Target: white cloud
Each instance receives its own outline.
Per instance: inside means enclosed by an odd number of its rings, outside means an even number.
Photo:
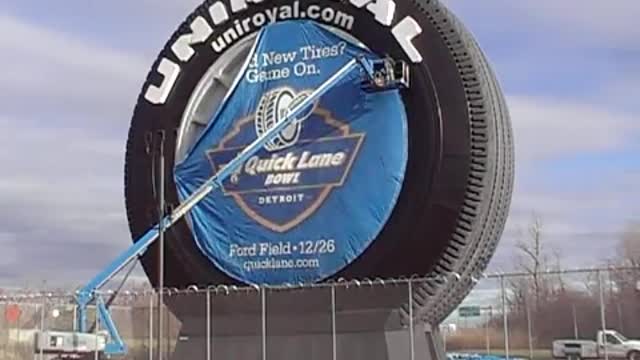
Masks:
[[[581,187],[579,175],[558,182],[557,186],[547,185],[538,187],[534,185],[518,187],[514,193],[511,209],[502,239],[490,267],[490,271],[507,271],[512,270],[518,260],[515,256],[519,252],[515,246],[516,242],[528,239],[527,228],[531,223],[534,212],[542,222],[542,238],[549,256],[554,256],[553,251],[559,251],[563,267],[568,268],[598,265],[616,255],[616,247],[620,238],[621,232],[629,221],[640,220],[640,205],[634,200],[640,198],[640,189],[630,183],[623,173],[603,181],[595,187]],[[545,172],[541,172],[534,176],[538,179],[545,177]],[[567,190],[573,184],[576,189]]]
[[[573,103],[558,99],[515,96],[508,98],[508,104],[511,114],[514,132],[517,163],[526,165],[532,161],[542,160],[587,152],[609,151],[619,149],[634,143],[640,135],[640,124],[634,116],[604,108],[584,103]]]
[[[0,142],[4,150],[0,153],[2,173],[0,180],[0,226],[3,230],[2,253],[11,254],[11,259],[0,256],[0,279],[19,279],[48,278],[54,271],[58,282],[87,279],[130,244],[123,199],[123,166],[126,137],[132,108],[149,66],[137,55],[111,49],[5,15],[0,15],[0,31],[7,35],[0,38],[0,49],[4,55],[0,60],[0,67],[8,70],[0,73]]]
[[[475,1],[459,0],[446,0],[445,3],[457,14],[475,27],[480,27],[498,32],[508,31],[518,33],[527,32],[547,37],[551,41],[566,41],[566,47],[590,47],[595,46],[608,48],[627,49],[639,49],[640,28],[636,26],[637,19],[640,18],[640,2],[633,0],[619,0],[614,3],[596,0],[566,0],[562,1],[550,0],[526,1],[498,0]]]
[[[11,71],[0,72],[0,90],[3,94],[0,111],[0,142],[7,151],[0,152],[0,165],[4,171],[0,183],[0,199],[4,212],[0,221],[6,228],[14,231],[22,248],[28,248],[47,236],[51,242],[62,241],[67,237],[74,241],[89,243],[125,244],[128,240],[122,195],[124,150],[131,111],[148,66],[137,55],[110,49],[88,41],[80,40],[71,35],[33,24],[5,15],[0,15],[0,32],[10,35],[0,37],[0,48],[5,55],[0,60],[0,66]]]
[[[0,267],[5,266],[11,266],[15,264],[16,260],[16,256],[17,252],[16,249],[17,245],[15,235],[11,233],[0,232],[0,249],[3,249],[0,252]]]
[[[600,155],[625,151],[630,152],[637,147],[640,136],[640,125],[634,115],[601,105],[540,97],[509,96],[508,101],[514,129],[516,156],[516,179],[510,214],[500,246],[491,264],[491,269],[511,269],[514,262],[515,241],[519,239],[518,230],[525,230],[534,211],[541,217],[543,224],[543,236],[548,245],[559,250],[563,257],[563,266],[574,267],[597,263],[614,254],[619,232],[626,221],[640,217],[640,206],[635,199],[640,198],[640,190],[637,186],[640,170],[640,163],[629,160],[630,171],[621,167],[614,168],[613,172],[601,170],[602,163],[595,163],[593,167],[571,167],[574,155],[588,158],[591,154]],[[566,167],[560,174],[550,164]]]
[[[639,48],[640,27],[635,26],[640,15],[640,2],[633,0],[619,0],[614,3],[596,0],[567,0],[561,1],[547,0],[539,1],[504,1],[505,8],[518,12],[522,16],[528,17],[540,27],[545,27],[560,36],[566,36],[585,44],[596,42],[607,47],[630,48]]]
[[[604,103],[624,109],[628,111],[633,111],[640,112],[640,102],[637,100],[640,99],[640,64],[636,62],[632,68],[623,68],[618,70],[620,77],[606,84],[593,100],[595,102]]]
[[[119,0],[116,2],[124,6],[135,6],[138,11],[147,12],[152,8],[155,12],[159,12],[166,16],[172,15],[173,16],[177,16],[181,18],[186,18],[187,15],[203,2],[199,0],[183,0],[179,1],[171,0],[166,1],[148,0],[138,0],[134,1],[126,0]]]
[[[100,229],[113,225],[112,232],[122,234],[122,226],[124,218],[122,195],[122,175],[123,147],[121,142],[116,140],[111,141],[74,129],[43,127],[35,127],[18,119],[11,120],[0,118],[0,142],[8,149],[14,150],[0,153],[0,164],[3,170],[3,176],[0,180],[0,201],[3,205],[3,213],[0,223],[5,223],[5,228],[18,227],[27,224],[31,225],[30,232],[41,230],[66,228],[70,232],[79,230]],[[88,238],[87,242],[104,241],[105,237],[99,236],[95,239]]]
[[[53,31],[21,20],[17,18],[4,15],[0,15],[0,31],[7,35],[0,38],[0,45],[10,56],[12,60],[21,60],[15,65],[23,65],[30,61],[38,61],[50,68],[54,68],[58,66],[76,66],[76,71],[85,72],[94,72],[124,78],[140,76],[139,71],[145,68],[144,64],[128,54],[124,54],[97,46],[89,43],[81,42],[66,34]]]
[[[140,56],[106,48],[94,43],[79,40],[67,34],[55,31],[6,15],[0,15],[0,32],[6,35],[0,37],[0,45],[3,55],[0,59],[0,91],[3,95],[3,112],[41,117],[50,121],[63,121],[67,124],[74,120],[91,124],[108,117],[116,124],[122,124],[129,119],[125,111],[131,111],[141,88],[149,66]],[[64,113],[66,118],[51,115],[60,115]]]

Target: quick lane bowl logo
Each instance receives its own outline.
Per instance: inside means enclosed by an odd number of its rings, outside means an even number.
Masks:
[[[365,137],[365,133],[352,133],[349,125],[332,117],[330,112],[314,104],[277,135],[239,168],[223,185],[222,189],[225,196],[232,196],[241,209],[252,219],[267,228],[277,232],[286,232],[316,213],[334,189],[343,186]],[[296,91],[287,87],[281,87],[269,91],[261,97],[256,113],[237,121],[232,130],[224,137],[216,148],[208,151],[207,155],[215,172],[220,169],[259,136],[284,119],[288,111],[309,95],[309,91]]]

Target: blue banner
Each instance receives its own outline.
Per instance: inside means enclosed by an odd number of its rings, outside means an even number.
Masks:
[[[353,71],[240,167],[219,189],[210,194],[191,211],[188,216],[197,245],[216,267],[242,282],[256,284],[308,283],[320,281],[338,272],[362,254],[376,237],[390,216],[403,182],[407,156],[407,129],[404,105],[397,90],[374,93],[363,91],[364,72]],[[261,30],[245,67],[211,122],[183,161],[176,165],[174,173],[179,195],[182,201],[260,135],[283,119],[288,109],[301,101],[351,59],[358,56],[377,58],[375,54],[325,28],[310,21],[287,21],[271,24]]]

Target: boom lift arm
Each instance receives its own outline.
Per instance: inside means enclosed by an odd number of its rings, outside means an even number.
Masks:
[[[119,355],[126,354],[127,348],[119,333],[99,290],[121,270],[144,253],[159,237],[160,229],[167,229],[177,222],[190,210],[215,189],[219,188],[227,178],[262,147],[292,122],[322,96],[353,71],[360,69],[365,73],[362,85],[367,91],[380,91],[408,87],[409,81],[408,66],[403,62],[397,62],[391,59],[372,60],[363,58],[354,58],[343,66],[302,101],[290,109],[286,117],[265,132],[216,173],[212,176],[160,223],[155,225],[144,234],[130,247],[113,261],[88,283],[77,291],[75,299],[77,306],[77,333],[41,333],[37,335],[36,351],[68,353],[103,351],[107,355]],[[95,348],[85,347],[82,352],[78,349],[56,349],[49,345],[61,341],[51,341],[51,337],[75,336],[76,343],[80,336],[87,336],[87,308],[94,300],[99,321],[104,325],[108,334],[103,348]]]

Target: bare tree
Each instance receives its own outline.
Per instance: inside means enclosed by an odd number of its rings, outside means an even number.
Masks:
[[[540,217],[535,213],[533,213],[531,222],[528,226],[526,232],[526,237],[520,238],[516,244],[516,247],[520,252],[518,268],[528,274],[530,280],[519,284],[520,287],[525,286],[530,287],[533,293],[534,299],[534,305],[537,310],[541,304],[541,297],[544,297],[543,281],[541,273],[546,269],[548,261],[548,257],[544,247],[542,234],[543,226]],[[528,290],[522,295],[527,296]],[[526,289],[518,289],[521,291]]]
[[[556,276],[556,280],[558,284],[558,288],[559,292],[563,294],[567,292],[567,287],[563,277],[560,271],[562,270],[561,261],[563,255],[559,249],[553,247],[552,251],[553,255],[553,270],[558,271]]]
[[[544,230],[543,221],[535,213],[531,220],[521,231],[517,240],[514,261],[515,270],[526,274],[526,276],[508,278],[509,291],[508,300],[510,329],[515,333],[526,333],[531,324],[534,344],[548,344],[555,339],[572,337],[577,329],[580,337],[593,337],[602,326],[601,322],[600,285],[604,291],[604,308],[607,327],[621,331],[626,335],[633,338],[640,337],[640,323],[634,320],[640,318],[640,269],[620,269],[620,267],[640,267],[640,222],[630,224],[621,233],[616,255],[605,264],[610,270],[602,273],[602,283],[597,272],[585,273],[584,288],[579,288],[576,277],[564,278],[559,272],[553,275],[547,274],[547,270],[561,270],[562,254],[549,243]],[[501,319],[496,317],[492,326],[501,327]]]
[[[618,244],[616,257],[605,262],[610,267],[640,268],[640,221],[628,224],[622,232]],[[640,271],[631,269],[632,270],[625,270],[611,271],[609,274],[610,279],[609,286],[609,294],[617,293],[621,296],[631,296],[637,292],[640,281]]]
[[[553,296],[566,291],[566,285],[561,273],[551,276],[544,274],[550,270],[560,270],[562,255],[559,250],[546,242],[543,233],[544,228],[542,218],[533,211],[531,219],[525,230],[519,230],[519,238],[516,243],[517,254],[515,268],[528,275],[524,278],[510,281],[510,288],[513,295],[512,308],[523,308],[529,299],[530,310],[536,311],[547,302],[551,301]]]
[[[634,267],[640,267],[640,222],[634,222],[627,225],[627,226],[622,233],[620,241],[617,249],[620,265]]]
[[[611,322],[620,330],[625,332],[628,336],[640,336],[640,326],[634,321],[625,321],[625,319],[634,319],[640,316],[640,293],[639,289],[640,281],[640,249],[640,222],[630,222],[621,233],[618,244],[615,258],[608,260],[607,264],[610,268],[621,267],[624,269],[613,270],[607,271],[607,291],[605,299],[607,307],[607,318],[613,319]]]

